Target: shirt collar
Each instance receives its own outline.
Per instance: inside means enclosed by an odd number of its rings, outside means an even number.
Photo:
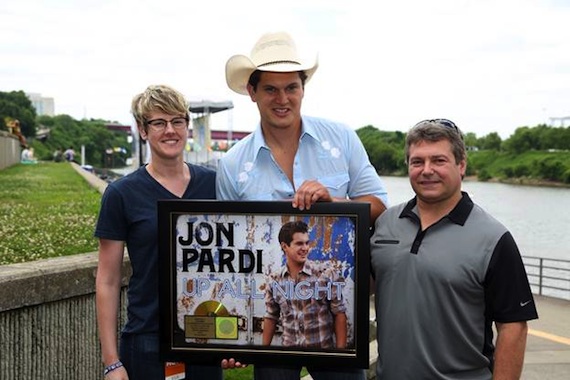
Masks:
[[[307,275],[311,275],[312,271],[311,269],[312,267],[311,262],[310,260],[306,260],[304,264],[302,269],[298,272],[301,273],[303,273]],[[281,275],[283,278],[286,274],[290,276],[288,268],[286,264],[282,266]]]
[[[470,213],[474,206],[473,202],[467,193],[462,191],[462,197],[455,207],[453,209],[446,217],[450,219],[454,223],[463,226],[465,223]],[[413,211],[416,209],[417,201],[417,196],[408,202],[400,214],[399,218],[409,217],[407,218],[417,219],[417,214]]]
[[[255,130],[254,129],[253,136],[253,150],[255,154],[256,157],[262,148],[268,149],[267,144],[266,146],[260,124],[260,122]]]
[[[265,141],[262,131],[260,122],[257,127],[253,133],[254,144],[253,142],[253,150],[256,158],[261,149],[269,149]],[[309,136],[316,140],[316,141],[320,142],[314,126],[307,120],[303,117],[301,117],[301,135],[300,139],[302,140],[305,136]]]

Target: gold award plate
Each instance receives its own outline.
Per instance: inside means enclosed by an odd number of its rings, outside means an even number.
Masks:
[[[210,339],[228,339],[233,340],[238,339],[238,316],[231,316],[224,305],[217,301],[210,300],[201,303],[196,308],[193,315],[185,315],[185,338]]]

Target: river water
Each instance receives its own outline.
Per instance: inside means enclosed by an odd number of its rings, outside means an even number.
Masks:
[[[523,256],[541,257],[566,260],[570,260],[570,188],[561,188],[515,185],[487,182],[463,181],[463,190],[469,193],[472,199],[501,222],[510,230],[516,241]],[[387,188],[390,204],[394,205],[408,200],[414,196],[407,177],[382,177]]]

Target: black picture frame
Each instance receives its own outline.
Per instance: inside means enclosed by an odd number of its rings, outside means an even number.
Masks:
[[[328,202],[318,203],[303,211],[293,208],[290,201],[221,201],[159,200],[158,205],[160,337],[160,351],[163,360],[202,364],[219,364],[223,358],[234,358],[244,363],[317,365],[336,367],[368,368],[369,364],[370,207],[368,203],[354,202]],[[312,299],[335,299],[331,294],[339,294],[346,309],[347,325],[347,348],[321,347],[308,347],[301,343],[291,346],[282,345],[283,325],[279,322],[271,346],[262,345],[265,289],[270,288],[287,300]],[[310,245],[309,259],[322,267],[330,265],[332,273],[339,274],[342,280],[327,282],[323,288],[308,282],[279,287],[276,282],[267,282],[269,274],[279,270],[284,264],[283,254],[277,237],[282,224],[294,220],[304,220],[309,227]],[[305,323],[314,320],[307,316]]]

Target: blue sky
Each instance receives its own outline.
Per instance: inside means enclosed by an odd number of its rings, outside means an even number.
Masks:
[[[129,109],[131,98],[150,84],[165,83],[179,89],[191,100],[231,100],[236,108],[230,113],[220,114],[213,118],[213,129],[253,130],[258,120],[257,108],[247,97],[233,93],[225,84],[224,64],[231,55],[248,53],[259,36],[267,31],[287,30],[296,37],[299,47],[309,55],[318,54],[320,67],[306,88],[303,113],[344,121],[355,129],[370,124],[384,130],[406,130],[418,121],[427,118],[445,117],[453,120],[466,132],[474,132],[480,137],[496,130],[505,139],[518,127],[548,122],[550,117],[570,116],[570,2],[559,0],[396,0],[391,1],[345,0],[293,0],[276,5],[265,0],[208,2],[129,0],[20,0],[0,3],[0,91],[24,90],[55,98],[56,113],[66,113],[75,118],[100,118],[131,124]]]

